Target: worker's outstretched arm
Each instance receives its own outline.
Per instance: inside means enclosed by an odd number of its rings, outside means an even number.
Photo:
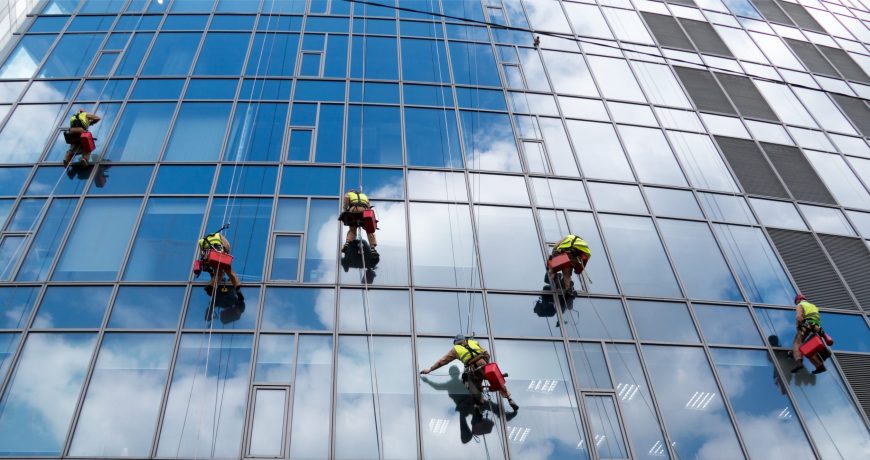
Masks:
[[[87,114],[86,116],[91,124],[95,124],[99,122],[101,119],[102,118],[98,116],[93,114]]]
[[[451,348],[450,351],[428,368],[424,369],[419,372],[422,374],[427,374],[449,363],[458,358],[457,354],[453,348]]]

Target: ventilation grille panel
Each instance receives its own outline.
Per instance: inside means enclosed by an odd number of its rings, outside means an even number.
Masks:
[[[826,33],[819,23],[800,5],[784,1],[778,1],[779,6],[801,27],[822,33]]]
[[[865,101],[856,98],[840,95],[832,95],[834,98],[862,134],[866,137],[870,137],[870,109]]]
[[[762,143],[762,147],[796,200],[808,201],[836,205],[836,202],[804,155],[795,147],[776,144]]]
[[[870,311],[870,253],[862,239],[827,235],[820,235],[819,237],[834,263],[859,303],[866,311]]]
[[[832,266],[822,252],[818,244],[810,233],[767,228],[769,233],[788,270],[797,284],[800,291],[820,307],[851,310],[858,310]]]
[[[691,43],[677,22],[674,17],[650,13],[642,12],[643,17],[649,26],[654,36],[661,46],[686,50],[691,51],[695,51]]]
[[[736,111],[732,107],[725,94],[720,88],[711,73],[702,70],[692,69],[684,67],[674,67],[675,71],[685,87],[693,101],[699,110],[711,111],[736,115]]]
[[[744,116],[758,118],[778,122],[779,120],[764,98],[749,78],[721,73],[716,73],[717,77],[734,104],[737,106],[738,111]]]
[[[770,21],[789,25],[793,25],[792,21],[786,15],[773,0],[752,0],[752,2],[763,16]]]
[[[732,53],[710,24],[705,22],[686,19],[680,19],[680,22],[700,52],[704,53],[728,56],[733,57]]]
[[[750,194],[784,198],[790,198],[788,194],[777,177],[774,171],[753,141],[717,136],[715,138],[732,168],[746,192]]]
[[[818,45],[819,50],[830,60],[840,73],[848,79],[868,83],[870,83],[870,79],[861,67],[850,57],[848,53],[841,49]]]
[[[784,39],[789,46],[798,56],[804,65],[812,72],[823,75],[839,78],[839,76],[831,64],[827,62],[822,54],[810,43],[792,39],[786,38]]]
[[[870,418],[870,355],[835,352],[834,354],[847,382],[855,394],[865,415]]]

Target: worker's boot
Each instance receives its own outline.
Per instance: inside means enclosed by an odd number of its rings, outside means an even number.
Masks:
[[[516,411],[519,409],[519,405],[511,398],[509,398],[507,399],[509,404],[514,411]]]
[[[341,252],[346,254],[349,248],[349,242],[345,242],[341,249]]]
[[[813,374],[819,374],[827,371],[826,367],[823,365],[819,367],[812,371]]]
[[[473,409],[473,415],[478,417],[483,415],[483,404],[481,404],[475,403]]]
[[[206,285],[204,288],[205,292],[210,296],[213,296],[213,293],[214,289],[212,285]]]
[[[244,296],[241,291],[241,287],[239,286],[240,287],[236,287],[236,293],[238,300],[243,301],[244,301]]]
[[[380,256],[375,246],[370,247],[370,254],[372,259],[375,263],[380,260]]]
[[[796,373],[805,367],[802,361],[801,361],[797,363],[796,363],[794,367],[792,368],[790,372],[792,373]]]

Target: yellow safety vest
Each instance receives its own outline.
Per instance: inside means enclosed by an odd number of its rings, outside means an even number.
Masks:
[[[803,309],[803,316],[805,320],[811,320],[817,323],[820,321],[820,312],[817,306],[805,300],[798,303]]]
[[[77,124],[81,127],[86,130],[89,128],[90,122],[87,117],[87,112],[79,112],[71,117],[70,122],[70,127],[75,128]]]
[[[220,233],[216,233],[208,235],[204,238],[199,239],[198,243],[201,249],[207,250],[215,246],[223,246],[223,244]]]
[[[366,194],[351,191],[346,193],[346,196],[348,200],[348,205],[351,207],[356,206],[360,206],[370,207],[370,203],[368,198]]]
[[[571,249],[582,252],[586,254],[591,256],[591,251],[589,248],[587,243],[581,238],[572,234],[570,234],[558,244],[555,249],[558,250],[562,250]]]
[[[484,351],[475,340],[468,339],[466,347],[460,344],[455,344],[454,348],[459,358],[463,363],[464,365],[468,365],[472,361],[482,355]]]

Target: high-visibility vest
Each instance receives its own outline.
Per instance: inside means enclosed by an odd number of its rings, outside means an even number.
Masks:
[[[370,203],[368,198],[366,194],[352,191],[346,193],[346,198],[348,199],[348,203],[349,207],[357,206],[361,206],[370,207]]]
[[[466,365],[480,357],[484,352],[483,348],[479,345],[477,341],[469,339],[466,346],[459,344],[455,344],[454,348],[460,360]]]
[[[72,128],[77,127],[76,124],[81,125],[79,126],[86,130],[89,128],[90,122],[87,117],[87,112],[79,112],[72,116],[70,120],[70,125]]]
[[[570,234],[558,244],[555,249],[558,250],[564,250],[571,249],[582,252],[586,254],[591,256],[591,251],[589,248],[587,243],[581,238],[572,234]]]
[[[201,249],[207,250],[215,246],[223,246],[222,239],[220,233],[216,233],[205,236],[207,237],[199,239],[198,243]]]
[[[820,322],[820,313],[818,307],[808,301],[804,300],[798,304],[803,308],[803,316],[805,320],[807,319],[812,320],[816,322]]]

